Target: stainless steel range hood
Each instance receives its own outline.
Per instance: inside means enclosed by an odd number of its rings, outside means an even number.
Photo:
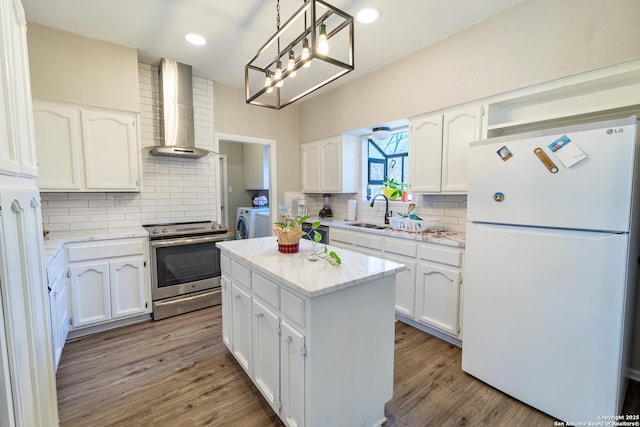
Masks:
[[[150,150],[151,155],[190,158],[199,158],[208,155],[211,151],[195,147],[194,136],[194,123],[192,77],[192,67],[166,58],[162,58],[159,67],[159,83],[162,106],[162,114],[163,122],[161,126],[161,132],[163,139],[163,145],[155,147]]]

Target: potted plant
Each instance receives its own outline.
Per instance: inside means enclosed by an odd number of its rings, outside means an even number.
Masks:
[[[392,178],[387,178],[383,183],[382,191],[385,196],[390,200],[396,200],[402,196],[403,189],[404,185],[403,183],[398,183]]]
[[[298,219],[293,219],[289,220],[285,217],[283,218],[284,222],[275,222],[272,228],[277,237],[278,243],[279,251],[283,253],[296,253],[299,249],[299,242],[303,235],[306,235],[312,243],[312,253],[310,259],[314,261],[318,259],[323,259],[333,265],[338,265],[342,262],[339,256],[333,251],[329,251],[325,244],[320,250],[317,245],[323,237],[315,230],[320,226],[320,222],[316,221],[311,224],[311,229],[306,232],[302,230],[302,225],[310,216],[304,216]]]

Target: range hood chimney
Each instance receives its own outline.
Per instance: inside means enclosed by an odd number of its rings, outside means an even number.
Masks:
[[[150,150],[151,155],[187,158],[198,158],[206,156],[211,151],[195,147],[194,136],[194,123],[192,77],[192,67],[166,58],[162,58],[159,67],[159,82],[163,122],[161,127],[163,140],[163,145],[157,146]]]

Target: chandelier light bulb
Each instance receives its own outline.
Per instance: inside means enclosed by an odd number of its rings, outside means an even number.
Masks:
[[[317,46],[317,52],[323,55],[327,55],[329,51],[329,45],[326,32],[326,25],[323,23],[321,23],[320,28]]]
[[[310,52],[308,40],[306,37],[303,41],[303,48],[301,54],[301,59],[303,62],[303,67],[305,68],[309,68],[311,64],[310,63]]]
[[[284,83],[282,79],[282,68],[279,59],[276,63],[276,69],[275,73],[274,78],[276,81],[276,87],[282,87]]]
[[[295,55],[293,50],[289,50],[289,57],[288,62],[287,69],[289,72],[289,77],[293,78],[294,77],[296,76],[297,72],[295,69]]]
[[[264,83],[265,88],[267,88],[266,92],[270,94],[273,90],[273,82],[271,77],[271,73],[268,69],[266,72],[265,85]]]

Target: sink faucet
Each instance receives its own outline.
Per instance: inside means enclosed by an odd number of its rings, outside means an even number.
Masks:
[[[382,194],[378,194],[373,197],[371,202],[370,207],[373,207],[375,202],[376,198],[381,197],[385,199],[385,213],[384,222],[385,224],[389,224],[389,208],[388,199],[386,195]]]

